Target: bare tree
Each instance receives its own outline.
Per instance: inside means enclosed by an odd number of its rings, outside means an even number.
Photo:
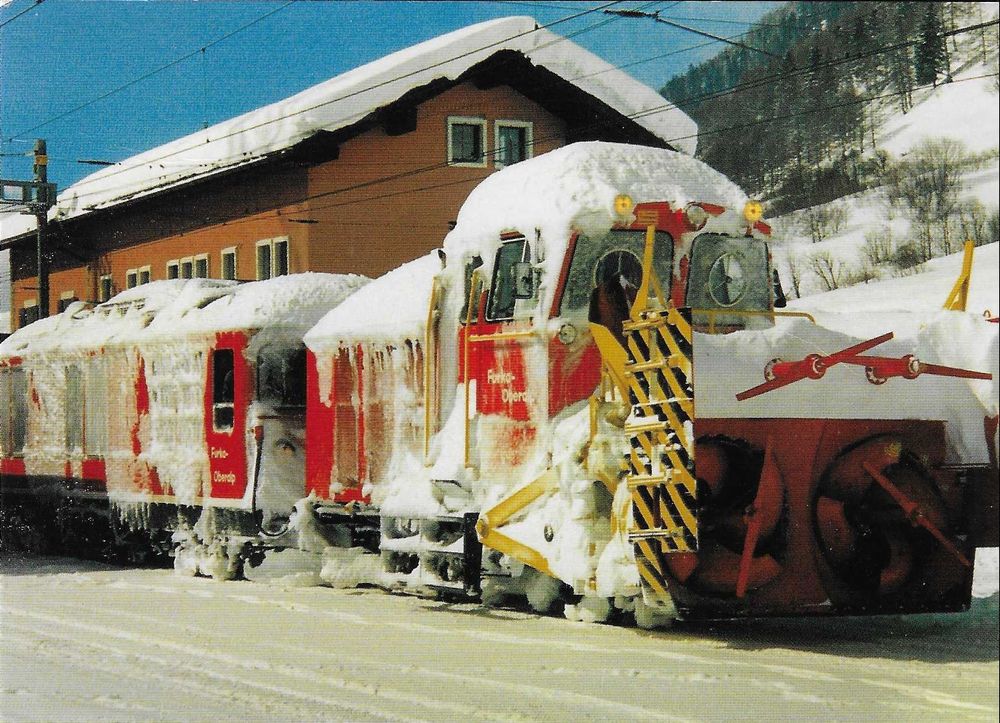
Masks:
[[[803,211],[803,224],[813,243],[818,243],[840,232],[846,219],[846,210],[840,205],[825,204],[808,208]]]
[[[810,267],[827,291],[835,290],[841,286],[847,273],[844,264],[829,253],[825,251],[814,253],[809,257]]]
[[[801,298],[802,268],[797,257],[791,253],[785,258],[792,290],[797,298]]]
[[[910,152],[907,158],[888,168],[886,189],[891,202],[906,205],[917,227],[918,248],[924,261],[932,258],[935,244],[947,249],[951,244],[951,217],[959,203],[959,193],[962,174],[974,160],[966,150],[964,144],[957,140],[943,138],[925,141]]]
[[[891,229],[887,225],[865,234],[865,244],[861,251],[866,263],[874,267],[888,263],[892,260],[894,243]]]

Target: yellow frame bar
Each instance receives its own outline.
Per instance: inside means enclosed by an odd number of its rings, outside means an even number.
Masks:
[[[974,249],[975,245],[973,240],[966,240],[964,247],[963,263],[961,271],[943,306],[945,310],[965,311],[966,309],[971,278]]]

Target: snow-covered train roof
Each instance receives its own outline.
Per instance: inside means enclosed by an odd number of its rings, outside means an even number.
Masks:
[[[486,178],[472,191],[459,212],[455,229],[446,236],[444,247],[449,259],[459,259],[479,255],[484,263],[484,273],[489,274],[500,234],[518,230],[533,242],[538,238],[541,244],[539,256],[543,259],[549,278],[555,278],[571,233],[577,231],[593,236],[601,236],[620,220],[614,209],[616,195],[628,194],[635,203],[666,201],[676,208],[697,200],[740,211],[748,199],[746,194],[724,175],[692,157],[670,150],[603,142],[585,142],[572,144],[508,167]]]
[[[747,195],[724,175],[690,156],[669,150],[605,142],[584,142],[572,144],[506,168],[482,181],[470,194],[459,212],[456,227],[447,237],[444,248],[450,255],[478,245],[478,239],[496,238],[503,231],[516,230],[533,235],[535,228],[557,243],[572,229],[594,233],[607,231],[618,219],[614,210],[614,198],[620,194],[628,194],[635,202],[666,201],[676,208],[692,201],[713,203],[728,208],[743,209]]]
[[[259,160],[264,156],[289,148],[320,131],[334,131],[348,127],[409,92],[441,78],[452,80],[500,50],[516,51],[623,114],[673,146],[693,155],[696,145],[697,126],[684,112],[669,106],[657,92],[574,43],[541,27],[530,17],[508,17],[469,26],[397,52],[347,72],[290,97],[223,122],[132,157],[86,177],[63,191],[50,215],[66,219]],[[31,217],[4,219],[2,237],[13,237],[31,229]]]
[[[208,336],[227,331],[244,330],[263,330],[265,334],[279,334],[291,329],[301,334],[326,312],[369,280],[362,276],[306,273],[279,277],[271,280],[241,284],[231,281],[204,279],[157,281],[127,290],[91,309],[78,302],[62,313],[36,322],[16,331],[0,345],[0,358],[96,349],[102,346],[163,341],[192,336]]]
[[[383,275],[349,297],[342,303],[327,313],[304,337],[305,345],[315,352],[331,353],[336,351],[342,343],[368,343],[391,346],[407,339],[422,342],[426,328],[429,301],[434,279],[442,269],[441,260],[436,252],[432,252]]]

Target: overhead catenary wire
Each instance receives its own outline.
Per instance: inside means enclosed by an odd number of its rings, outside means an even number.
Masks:
[[[780,70],[770,75],[733,85],[720,91],[708,92],[658,106],[630,115],[633,120],[677,109],[683,104],[700,102],[747,90],[751,90],[781,81],[816,72],[822,69],[833,67],[897,50],[917,44],[918,40],[909,40],[852,56],[846,56],[799,68]],[[370,87],[361,89],[337,98],[327,100],[312,106],[280,116],[250,127],[241,129],[220,137],[226,138],[310,111],[394,81],[390,79]],[[125,165],[101,177],[102,181],[111,176],[151,163],[178,155],[197,146],[192,146],[174,151],[153,159],[148,159],[141,164]],[[966,32],[970,32],[994,25],[1000,24],[1000,20],[993,20],[942,33],[945,37]],[[76,184],[78,199],[98,193],[106,193],[110,190],[106,188],[97,191],[82,190],[81,186],[88,182],[85,180]],[[546,28],[567,20],[604,9],[608,5],[603,5],[554,22],[536,29]],[[481,48],[463,53],[456,59],[503,43],[534,31],[528,31],[507,39],[495,42]],[[404,78],[451,61],[447,59],[399,77]],[[263,156],[249,157],[238,163],[243,164],[258,160]],[[543,48],[567,38],[561,37],[539,48]],[[128,188],[127,184],[118,188]],[[112,186],[111,191],[117,190]],[[237,165],[233,163],[229,167]]]
[[[15,140],[22,136],[28,135],[52,123],[72,115],[81,110],[148,79],[197,55],[272,16],[298,1],[299,0],[288,0],[283,4],[257,17],[249,22],[202,46],[150,71],[98,96],[36,124],[7,138],[8,142]]]
[[[15,20],[41,5],[46,0],[33,0],[32,4],[17,13],[1,23],[0,24],[0,30],[1,30]]]
[[[917,40],[909,40],[891,46],[887,46],[873,51],[826,61],[813,65],[782,72],[744,82],[713,92],[706,92],[673,102],[667,102],[661,105],[631,114],[625,115],[632,120],[676,109],[685,104],[704,101],[736,93],[755,89],[792,78],[817,72],[823,69],[849,63],[916,44]],[[448,162],[444,161],[386,176],[304,198],[304,201],[357,190],[446,167]],[[999,19],[950,31],[948,35],[974,31],[985,27],[1000,24]],[[81,191],[77,195],[78,199],[98,192]],[[537,144],[553,138],[537,138],[533,141]],[[113,173],[120,172],[118,168]]]
[[[447,163],[439,163],[405,172],[367,181],[356,185],[333,190],[303,198],[298,202],[304,202],[318,198],[347,193],[351,191],[410,176],[414,176],[447,166]],[[812,73],[824,67],[850,62],[915,44],[918,41],[907,41],[866,53],[847,57],[797,70],[796,73]],[[677,103],[684,103],[695,100],[703,100],[761,86],[761,78],[751,82],[741,84],[710,94],[702,94],[689,99],[683,99],[675,103],[668,103],[663,106],[645,111],[642,113],[653,113],[677,107]],[[418,192],[432,188],[463,183],[474,183],[478,178],[458,180],[421,188],[409,189],[384,195],[366,197],[372,200]],[[996,24],[1000,21],[996,20],[950,31],[946,34],[951,35],[978,30]],[[908,91],[898,91],[881,96],[854,101],[850,103],[870,102],[879,98],[892,97]],[[758,124],[779,121],[791,116],[778,116],[753,123]],[[327,204],[310,210],[319,210],[342,204]],[[771,80],[783,79],[788,73],[771,76]],[[242,221],[223,222],[223,225],[233,225]],[[691,137],[685,136],[667,140],[669,142]],[[547,139],[539,138],[534,141],[535,145]],[[911,90],[918,90],[926,86],[919,86]],[[347,203],[357,203],[356,199]]]
[[[474,184],[481,181],[481,177],[473,176],[373,195],[314,206],[305,211],[264,212],[250,217],[211,224],[206,228],[231,227],[273,218],[283,218],[342,207],[377,201],[464,184]],[[890,98],[900,95],[903,91],[892,92],[853,100],[847,102],[814,107],[800,112],[775,116],[706,132],[705,135],[726,132],[779,122],[792,118],[826,111],[846,106]],[[349,188],[338,189],[308,197],[296,202],[300,203],[340,194],[374,185],[375,180]],[[952,81],[957,83],[996,77],[1000,74],[993,73]],[[396,179],[406,175],[415,175],[428,172],[435,168],[421,168],[409,174],[397,174]],[[668,143],[683,140],[694,136],[680,136],[668,139]],[[914,87],[915,90],[931,88],[931,83]]]
[[[615,5],[622,0],[616,0],[600,5],[514,35],[462,53],[449,58],[388,79],[277,117],[213,138],[213,141],[223,140],[307,113],[424,72],[525,36]],[[172,151],[161,156],[145,160],[141,163],[122,167],[102,176],[100,180],[149,164],[170,158],[199,147],[200,143]],[[33,132],[42,126],[66,116],[77,109],[73,109],[24,131],[11,136],[8,140],[13,140],[20,136]],[[172,66],[200,52],[200,48],[165,66],[161,69]],[[74,185],[79,189],[88,183],[87,178]],[[127,85],[132,85],[148,77],[148,75],[132,81]],[[102,98],[97,98],[77,108],[84,107]],[[560,37],[554,42],[560,42],[572,36]],[[81,191],[79,195],[90,195],[85,191]],[[290,0],[283,7],[296,0]],[[578,31],[572,35],[577,35],[582,31]],[[603,20],[600,25],[607,24]]]

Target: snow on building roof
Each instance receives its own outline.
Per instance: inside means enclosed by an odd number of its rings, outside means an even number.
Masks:
[[[286,99],[220,123],[135,156],[83,178],[59,194],[57,204],[50,213],[53,218],[67,219],[250,163],[288,148],[321,131],[333,131],[348,127],[409,92],[440,78],[453,79],[503,49],[519,52],[638,123],[654,135],[692,155],[695,151],[697,126],[685,113],[668,105],[658,93],[579,46],[541,27],[531,17],[510,17],[469,26],[397,52],[319,84]],[[35,228],[13,221],[2,225],[0,237],[7,239]]]
[[[0,345],[0,359],[48,353],[71,353],[112,345],[149,343],[195,335],[202,336],[233,330],[264,330],[271,335],[292,327],[302,333],[327,311],[369,280],[361,276],[307,273],[280,277],[271,280],[241,284],[230,281],[203,279],[157,281],[130,289],[91,309],[80,303],[73,304],[63,313],[37,321],[16,331]]]

